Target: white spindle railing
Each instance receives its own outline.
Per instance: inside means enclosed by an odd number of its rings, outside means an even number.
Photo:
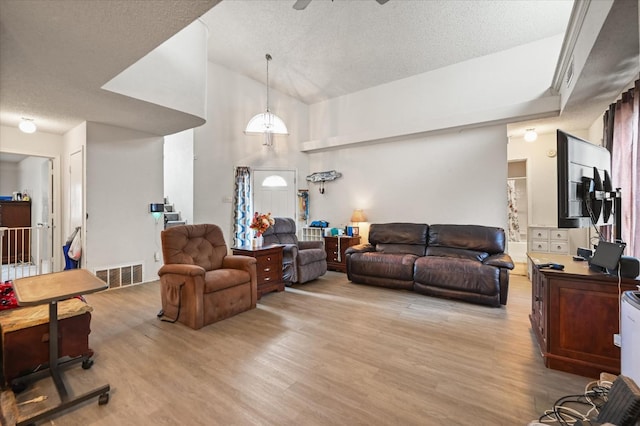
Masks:
[[[51,251],[47,246],[50,240],[51,226],[39,223],[37,227],[24,227],[14,228],[0,227],[0,282],[3,282],[27,276],[37,275],[52,272],[53,259]]]

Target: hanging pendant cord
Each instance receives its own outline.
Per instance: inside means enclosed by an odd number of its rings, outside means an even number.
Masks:
[[[269,62],[272,58],[270,54],[267,53],[265,57],[266,57],[267,62],[266,66],[267,86],[267,106],[266,111],[269,112],[270,112],[269,107]]]

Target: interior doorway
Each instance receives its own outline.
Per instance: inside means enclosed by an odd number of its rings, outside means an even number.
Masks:
[[[529,213],[529,207],[527,177],[527,159],[521,160],[513,160],[508,162],[508,174],[507,183],[508,203],[507,207],[508,211],[507,251],[514,261],[518,263],[522,263],[526,262],[527,243],[528,239]]]

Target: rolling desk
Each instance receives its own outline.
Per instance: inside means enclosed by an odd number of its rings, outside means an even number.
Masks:
[[[60,404],[54,407],[49,408],[30,417],[19,421],[16,425],[28,425],[47,418],[80,403],[99,396],[99,405],[108,404],[110,386],[107,384],[75,397],[70,397],[61,375],[58,354],[58,301],[103,290],[109,287],[102,281],[84,269],[77,269],[67,271],[16,279],[13,284],[15,295],[19,306],[31,306],[49,304],[49,368],[27,377],[27,379],[35,379],[45,376],[51,376],[55,385],[60,398]]]

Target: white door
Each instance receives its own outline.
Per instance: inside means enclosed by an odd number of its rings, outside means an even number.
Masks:
[[[70,193],[69,198],[69,226],[68,233],[71,234],[76,227],[83,227],[83,164],[84,166],[82,149],[75,152],[70,155],[70,181],[69,189]],[[86,258],[84,248],[85,246],[83,237],[82,258],[83,264]],[[86,235],[80,234],[84,237]],[[69,236],[68,234],[65,238]]]
[[[272,217],[287,217],[296,219],[296,205],[297,201],[296,194],[295,170],[266,170],[254,169],[253,176],[253,208],[255,212],[264,213],[271,213]]]

